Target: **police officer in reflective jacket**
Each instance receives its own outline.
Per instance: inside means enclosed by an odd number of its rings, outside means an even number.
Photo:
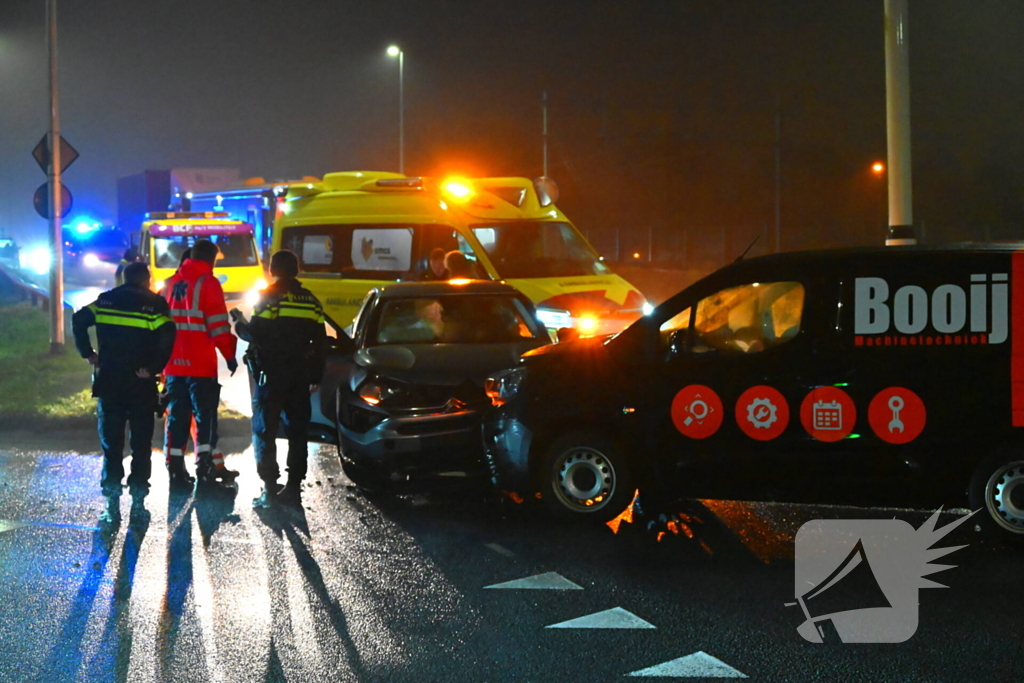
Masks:
[[[235,314],[237,336],[249,342],[248,365],[253,377],[253,442],[258,473],[264,484],[263,494],[253,502],[255,507],[268,507],[278,500],[287,504],[299,504],[301,497],[301,484],[307,472],[307,449],[308,427],[311,416],[310,396],[319,386],[325,367],[324,315],[320,301],[297,281],[298,260],[292,252],[282,249],[271,256],[270,271],[276,281],[262,292],[250,322]],[[275,441],[282,414],[288,445],[286,486],[277,490],[278,468]]]
[[[124,269],[125,284],[104,293],[94,302],[76,312],[72,320],[76,348],[81,355],[96,367],[92,392],[98,399],[98,427],[104,458],[101,483],[103,493],[108,499],[107,508],[101,516],[102,521],[113,522],[120,518],[119,499],[124,474],[123,455],[126,422],[129,426],[132,461],[128,482],[132,496],[139,503],[148,491],[152,464],[151,442],[153,437],[157,396],[156,377],[163,369],[171,355],[175,338],[175,329],[166,300],[150,291],[150,271],[145,263],[131,263]],[[93,350],[88,331],[95,325],[99,352]]]

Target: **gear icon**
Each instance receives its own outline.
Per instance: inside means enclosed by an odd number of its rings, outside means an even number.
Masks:
[[[777,421],[776,406],[767,398],[762,399],[754,398],[747,408],[747,419],[756,429],[767,429]]]

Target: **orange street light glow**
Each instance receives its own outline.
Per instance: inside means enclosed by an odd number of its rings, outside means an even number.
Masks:
[[[876,162],[871,166],[872,170],[876,175],[880,175],[884,172],[885,168],[884,164],[880,162]]]
[[[640,254],[638,252],[634,252],[633,254],[633,258],[635,259],[639,259],[640,258]]]
[[[595,317],[588,315],[580,317],[577,325],[581,333],[593,333],[597,328],[597,321]]]

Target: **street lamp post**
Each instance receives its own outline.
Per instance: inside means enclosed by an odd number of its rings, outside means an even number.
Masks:
[[[399,172],[404,175],[404,51],[395,44],[387,48],[387,55],[393,58],[397,57],[399,66]]]

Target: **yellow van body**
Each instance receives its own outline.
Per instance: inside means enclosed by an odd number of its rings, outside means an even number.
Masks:
[[[574,327],[584,336],[616,333],[645,313],[646,300],[638,290],[609,269],[603,260],[552,201],[550,186],[543,179],[507,178],[448,179],[414,178],[392,173],[359,171],[326,174],[320,183],[292,183],[279,189],[277,218],[273,230],[273,250],[290,249],[299,257],[302,282],[322,301],[328,315],[343,327],[352,321],[368,289],[391,282],[423,279],[432,249],[459,250],[467,256],[480,278],[504,281],[518,288],[537,305],[541,320],[550,328]]]
[[[182,253],[199,239],[208,239],[218,245],[220,251],[214,272],[223,289],[227,303],[233,307],[247,302],[251,304],[259,291],[267,286],[266,276],[255,243],[252,225],[240,221],[224,219],[224,213],[201,213],[164,212],[147,214],[147,220],[143,222],[139,236],[132,242],[138,244],[140,257],[149,263],[154,291],[162,289],[164,282],[176,272]]]

